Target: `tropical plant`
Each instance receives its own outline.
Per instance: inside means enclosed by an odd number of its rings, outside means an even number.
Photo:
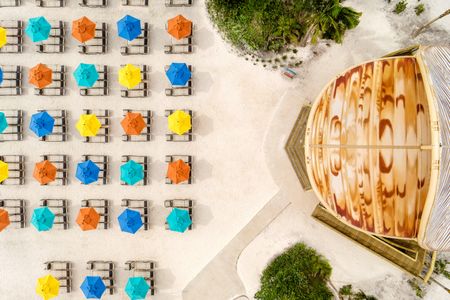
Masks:
[[[434,273],[439,275],[443,275],[445,277],[450,280],[450,272],[448,271],[447,270],[447,266],[449,263],[449,261],[445,259],[437,259],[435,263]]]
[[[406,9],[407,5],[407,1],[406,0],[402,0],[400,1],[396,4],[394,9],[393,12],[397,14],[403,13],[402,12]]]
[[[374,296],[365,294],[366,293],[361,290],[355,293],[356,292],[354,292],[351,284],[350,284],[342,286],[339,290],[339,295],[340,299],[347,300],[376,300],[378,299]]]
[[[422,298],[424,297],[424,291],[419,282],[414,278],[412,279],[408,279],[407,283],[408,283],[415,293],[417,297]]]
[[[425,11],[425,7],[424,4],[418,4],[414,9],[417,16],[418,16],[424,12]]]

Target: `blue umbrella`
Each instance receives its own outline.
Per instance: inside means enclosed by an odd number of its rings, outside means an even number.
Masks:
[[[147,282],[143,277],[130,277],[127,282],[125,289],[126,294],[128,295],[131,300],[140,300],[145,299],[150,288],[150,286]]]
[[[98,180],[99,176],[100,169],[95,163],[90,160],[88,160],[77,164],[76,177],[84,184],[89,184],[94,182]]]
[[[143,225],[142,219],[140,214],[138,211],[129,209],[127,208],[119,215],[118,219],[121,230],[124,232],[135,234]]]
[[[33,131],[38,137],[42,137],[51,134],[53,131],[55,120],[54,118],[45,111],[37,113],[36,113],[31,116],[31,120],[30,122],[29,129]]]
[[[4,73],[2,68],[0,66],[0,85],[3,81],[4,77]]]
[[[141,25],[141,21],[138,19],[129,15],[127,15],[120,19],[117,23],[117,27],[119,36],[129,41],[131,41],[138,37],[142,32]]]
[[[174,208],[166,219],[167,222],[170,230],[178,232],[182,232],[186,231],[192,223],[190,216],[188,211],[183,209]]]
[[[94,64],[88,64],[80,63],[76,69],[73,74],[77,83],[79,87],[85,87],[89,88],[93,86],[98,79],[99,75]]]
[[[121,176],[121,180],[125,182],[129,185],[133,185],[135,184],[144,178],[144,170],[142,165],[135,162],[135,161],[131,160],[121,166],[120,168]]]
[[[43,41],[48,39],[50,33],[51,27],[50,23],[42,16],[38,17],[29,19],[29,22],[25,30],[25,33],[30,37],[33,42],[38,42]]]
[[[6,129],[8,126],[8,124],[5,113],[4,112],[0,112],[0,133],[3,133]]]
[[[188,67],[185,63],[172,63],[169,68],[166,72],[166,75],[173,86],[174,85],[183,86],[187,84],[187,83],[191,78],[192,74]]]
[[[34,209],[31,220],[31,224],[39,231],[49,231],[53,226],[55,215],[48,207],[40,207],[35,209]]]
[[[88,299],[101,299],[102,296],[106,289],[106,287],[100,276],[86,276],[83,282],[80,287],[87,300]]]

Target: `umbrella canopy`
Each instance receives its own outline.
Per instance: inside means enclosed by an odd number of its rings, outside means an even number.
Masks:
[[[89,88],[93,86],[98,79],[99,75],[94,64],[88,64],[80,63],[76,69],[73,74],[77,83],[78,87],[85,87]]]
[[[137,163],[133,160],[129,160],[127,163],[123,164],[120,168],[121,176],[121,180],[125,182],[129,185],[133,185],[135,184],[144,178],[144,169],[142,165]]]
[[[5,210],[0,208],[0,232],[6,228],[6,227],[10,225],[9,212]]]
[[[182,135],[187,132],[192,128],[191,120],[191,116],[185,112],[183,111],[177,110],[168,116],[168,126],[169,130],[179,135]]]
[[[120,19],[117,23],[117,25],[118,35],[123,38],[129,41],[131,41],[138,37],[142,32],[141,25],[141,21],[133,16],[127,15]]]
[[[8,164],[3,161],[0,160],[0,183],[7,179],[9,175],[9,171]]]
[[[188,67],[185,63],[172,63],[166,73],[167,78],[168,78],[172,85],[182,86],[186,85],[189,80],[190,80],[192,75],[191,72]]]
[[[166,219],[167,222],[170,230],[178,232],[183,232],[187,230],[192,223],[189,213],[187,210],[176,208],[174,208],[171,212]]]
[[[96,136],[98,132],[101,127],[101,124],[96,115],[92,114],[81,114],[80,118],[76,124],[76,127],[80,134],[80,135],[85,137]]]
[[[192,22],[181,15],[180,15],[168,20],[168,30],[167,28],[168,33],[176,39],[179,40],[183,38],[189,37],[192,33]]]
[[[138,113],[128,112],[122,121],[121,120],[121,125],[124,131],[127,135],[139,135],[142,131],[147,125],[141,113]]]
[[[80,209],[79,213],[76,219],[76,222],[80,227],[83,231],[94,230],[96,229],[100,219],[100,215],[99,214],[94,208],[90,207],[85,207]]]
[[[87,299],[100,299],[105,291],[106,287],[100,276],[86,276],[83,282],[80,287],[80,288]]]
[[[4,73],[2,68],[0,66],[0,85],[3,81],[4,77]]]
[[[0,27],[0,48],[4,46],[6,43],[7,45],[7,31],[4,27]]]
[[[145,299],[150,288],[150,286],[147,282],[143,277],[130,277],[127,282],[125,289],[126,294],[127,294],[130,299],[131,300],[138,300]]]
[[[55,120],[52,116],[45,111],[41,111],[43,112],[36,113],[31,116],[31,120],[30,122],[29,129],[33,131],[38,137],[42,137],[51,134],[53,131]]]
[[[81,18],[73,21],[72,24],[72,36],[76,39],[82,43],[83,43],[94,38],[95,34],[96,24],[84,16],[84,17]]]
[[[39,16],[41,17],[30,18],[27,26],[25,30],[25,32],[30,38],[33,42],[38,42],[43,41],[48,39],[50,33],[51,27],[50,23],[43,16]]]
[[[0,112],[0,134],[4,132],[8,127],[8,124],[6,116],[4,112]]]
[[[82,162],[78,163],[76,173],[76,178],[80,180],[83,184],[89,184],[94,182],[98,180],[99,176],[100,169],[95,163],[90,160],[89,160]]]
[[[168,164],[167,176],[173,183],[177,184],[185,181],[189,179],[190,175],[190,168],[189,164],[185,163],[183,160],[179,159],[178,161],[172,162]]]
[[[49,231],[53,226],[55,215],[48,207],[40,207],[34,209],[31,220],[31,224],[39,231]]]
[[[35,164],[35,168],[33,173],[33,177],[42,185],[45,185],[55,180],[56,179],[57,169],[50,161],[46,160],[43,161]]]
[[[119,83],[123,86],[129,89],[131,89],[138,85],[138,84],[142,81],[140,68],[137,67],[131,64],[127,64],[126,66],[122,67],[119,71]]]
[[[47,300],[55,297],[58,296],[59,292],[60,283],[59,282],[56,278],[51,275],[47,275],[47,276],[42,277],[37,280],[36,291],[37,294],[41,296],[44,300]]]
[[[38,88],[40,89],[44,88],[52,83],[52,70],[45,65],[43,64],[38,64],[29,70],[28,78],[30,83],[34,85]]]
[[[133,234],[135,234],[143,225],[143,224],[140,212],[127,208],[119,215],[118,219],[120,227],[122,232],[127,232]]]

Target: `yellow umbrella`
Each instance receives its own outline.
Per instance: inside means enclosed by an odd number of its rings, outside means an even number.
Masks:
[[[177,110],[175,112],[168,116],[168,126],[171,131],[179,135],[182,135],[190,130],[192,126],[191,125],[191,116],[183,111]]]
[[[80,134],[80,135],[85,137],[96,136],[101,126],[101,124],[96,115],[92,114],[81,114],[80,118],[76,124],[76,127]]]
[[[0,48],[4,46],[7,42],[7,30],[5,28],[1,27],[0,28]]]
[[[60,282],[54,277],[52,275],[48,275],[43,277],[42,277],[37,280],[36,291],[37,294],[41,296],[44,300],[47,300],[56,297],[59,293]]]
[[[2,182],[8,178],[9,174],[8,168],[8,164],[0,160],[0,182]]]
[[[123,86],[129,89],[131,89],[138,85],[141,81],[141,75],[140,68],[137,67],[131,64],[127,64],[127,65],[119,70],[119,83]]]

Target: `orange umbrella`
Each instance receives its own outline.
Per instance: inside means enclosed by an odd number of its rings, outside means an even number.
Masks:
[[[10,223],[9,215],[7,211],[3,209],[0,209],[0,232],[6,228]]]
[[[95,230],[96,229],[100,219],[100,216],[94,208],[90,207],[84,207],[86,208],[81,208],[77,217],[76,221],[77,223],[83,231],[91,230]]]
[[[43,161],[38,163],[36,163],[33,175],[35,179],[43,185],[45,185],[55,180],[57,171],[57,169],[50,161],[46,160]]]
[[[52,83],[52,70],[45,65],[43,64],[39,64],[30,69],[28,76],[29,78],[29,83],[34,84],[37,88],[41,89],[47,86]]]
[[[181,15],[180,15],[168,20],[168,33],[178,40],[188,37],[192,34],[192,22]]]
[[[172,182],[176,184],[180,183],[189,179],[190,175],[190,166],[182,160],[180,158],[178,161],[172,162],[168,164],[167,176]]]
[[[90,20],[86,17],[81,18],[73,21],[72,24],[72,36],[79,41],[83,43],[93,38],[94,38],[95,34],[96,24]]]
[[[144,119],[140,113],[136,113],[128,112],[124,118],[121,122],[122,127],[126,134],[129,135],[139,135],[142,131],[147,125]]]

